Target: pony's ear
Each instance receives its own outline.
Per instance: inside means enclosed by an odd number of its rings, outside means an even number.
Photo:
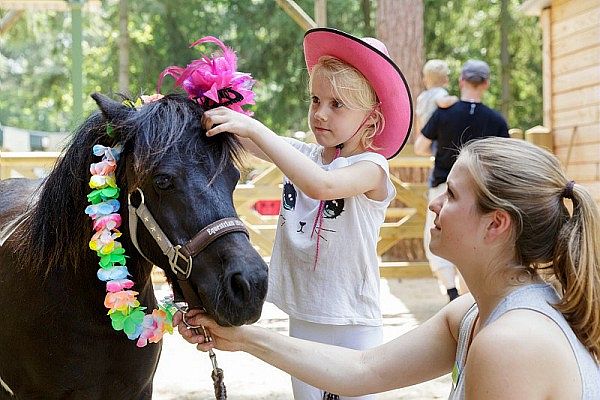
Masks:
[[[111,99],[108,97],[99,93],[93,93],[91,96],[95,101],[100,109],[104,117],[110,122],[123,121],[131,112],[135,112],[135,110],[131,108],[126,106],[121,103]]]

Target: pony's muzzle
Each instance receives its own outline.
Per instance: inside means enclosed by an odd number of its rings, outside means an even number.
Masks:
[[[247,303],[250,299],[251,295],[251,291],[250,284],[240,271],[232,274],[228,277],[227,288],[231,297],[237,301],[243,303]]]

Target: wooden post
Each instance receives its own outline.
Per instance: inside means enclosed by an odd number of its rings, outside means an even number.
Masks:
[[[309,29],[317,27],[317,25],[313,19],[293,0],[275,0],[282,10],[283,10],[305,31]]]
[[[320,27],[326,27],[327,25],[327,0],[315,0],[315,6],[314,4],[315,14],[315,21],[317,26]]]
[[[16,22],[24,12],[23,10],[10,10],[2,19],[0,22],[0,35],[9,30]]]
[[[118,37],[119,59],[118,86],[121,93],[129,93],[129,48],[128,19],[128,0],[119,0],[119,39]]]
[[[82,4],[84,0],[71,0],[70,2],[72,23],[71,27],[72,39],[72,86],[73,100],[72,123],[75,127],[77,123],[81,118],[83,113],[83,74],[82,67],[83,59],[81,41],[82,43]]]
[[[552,115],[553,104],[552,97],[553,90],[552,83],[552,59],[551,38],[552,34],[551,29],[551,8],[544,8],[541,13],[540,17],[540,21],[542,28],[542,61],[543,83],[543,125],[552,131],[553,126]]]

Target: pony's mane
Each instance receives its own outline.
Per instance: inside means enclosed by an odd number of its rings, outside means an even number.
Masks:
[[[83,211],[88,204],[87,195],[91,190],[88,185],[90,177],[89,165],[100,160],[92,154],[92,145],[99,144],[107,146],[123,145],[123,152],[117,168],[117,181],[121,191],[121,216],[126,210],[126,196],[130,188],[135,188],[147,179],[171,149],[176,147],[179,152],[181,163],[206,162],[211,156],[198,161],[198,155],[201,151],[205,154],[212,155],[220,154],[220,158],[214,161],[214,175],[218,175],[229,162],[239,165],[241,148],[238,141],[231,134],[207,138],[201,125],[202,110],[198,104],[180,95],[168,95],[162,99],[130,112],[121,121],[111,121],[114,135],[107,135],[107,120],[99,111],[92,114],[75,132],[62,157],[39,189],[39,202],[29,211],[18,237],[18,248],[20,264],[37,272],[46,274],[55,269],[73,270],[85,262],[97,263],[97,258],[89,248],[88,243],[93,233],[91,221]],[[135,182],[127,182],[125,170],[126,160],[134,160]],[[183,134],[191,129],[199,133],[182,144]],[[122,226],[121,231],[128,234],[128,227]],[[134,248],[128,250],[130,255]]]

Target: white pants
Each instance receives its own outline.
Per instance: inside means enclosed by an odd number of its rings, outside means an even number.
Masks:
[[[289,325],[290,336],[311,341],[355,349],[360,350],[375,347],[381,344],[383,340],[382,326],[344,325],[333,325],[313,323],[292,318],[290,318]],[[309,385],[293,377],[292,378],[292,384],[294,400],[323,400],[324,391]],[[357,397],[340,397],[340,399],[375,399],[376,395],[368,395]],[[366,375],[363,379],[370,379]]]
[[[425,253],[430,265],[431,271],[436,278],[443,294],[446,294],[447,289],[455,288],[457,287],[458,273],[454,264],[432,253],[429,248],[431,237],[430,229],[434,226],[434,221],[436,216],[434,212],[427,210],[424,232],[423,241]],[[435,187],[429,189],[428,194],[428,202],[430,203],[434,199],[445,192],[447,187],[446,183],[442,183]]]

